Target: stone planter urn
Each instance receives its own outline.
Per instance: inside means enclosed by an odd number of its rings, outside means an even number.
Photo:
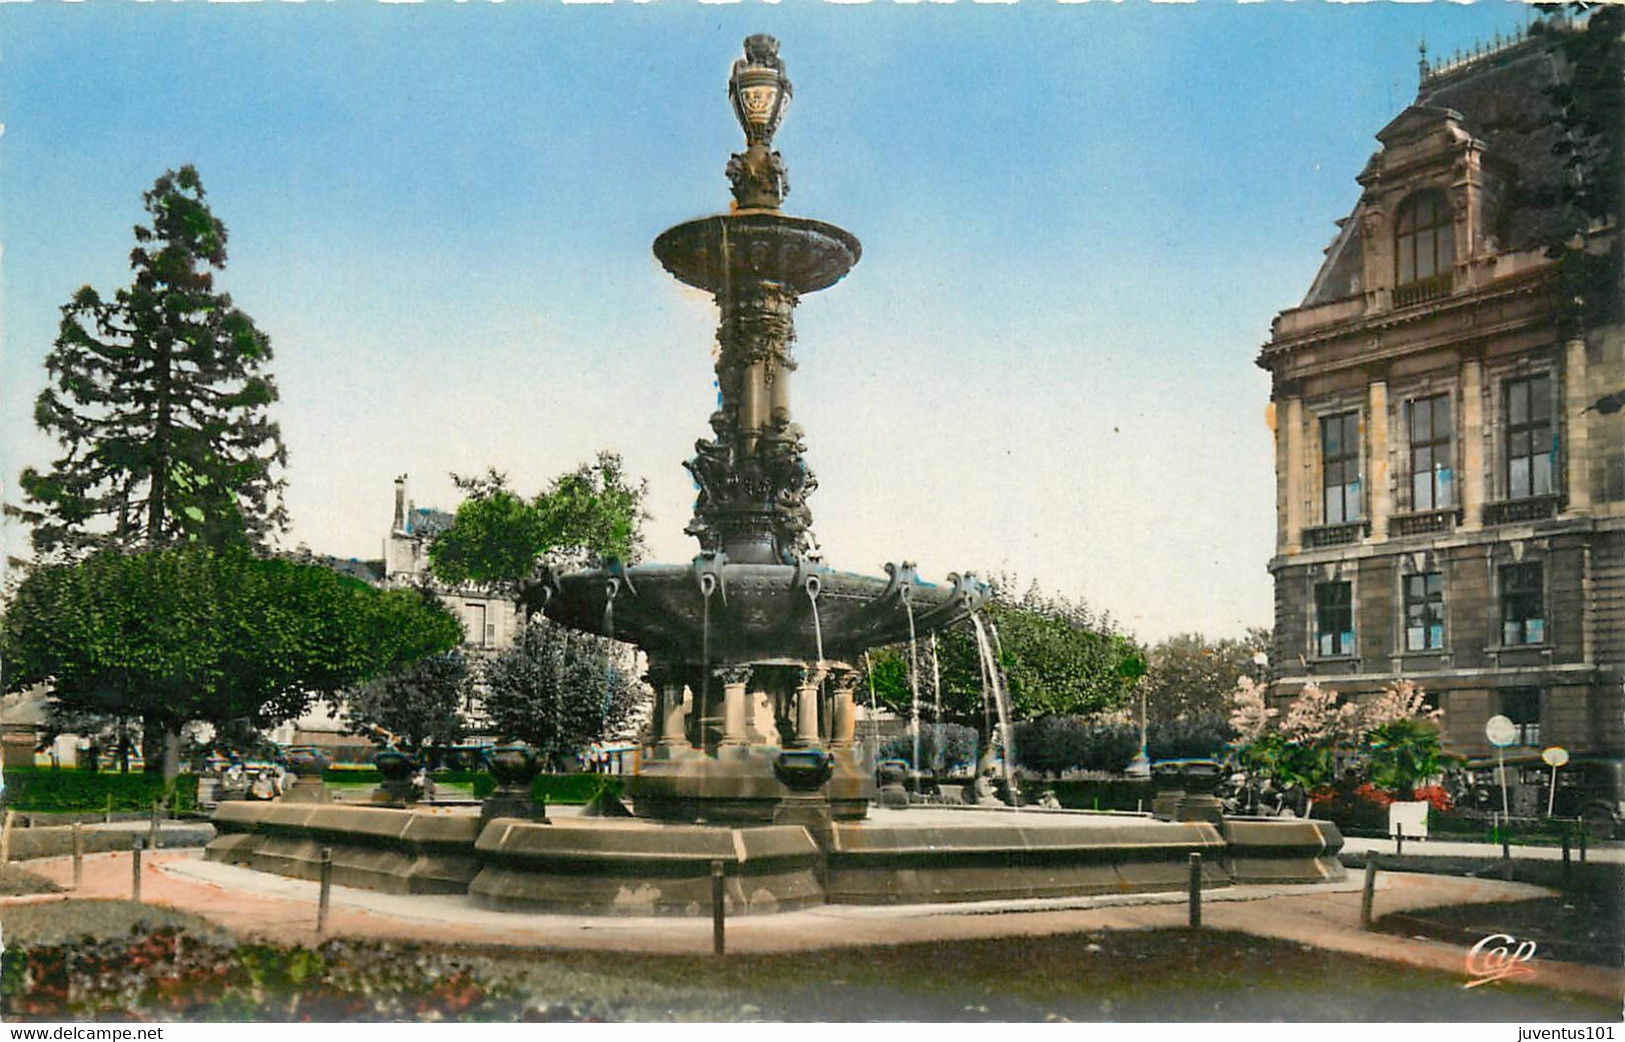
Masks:
[[[1154,790],[1152,813],[1157,820],[1173,820],[1179,806],[1185,795],[1185,780],[1181,761],[1170,760],[1153,763],[1151,771]]]
[[[1175,818],[1180,821],[1203,821],[1217,824],[1222,821],[1222,804],[1214,793],[1222,777],[1220,764],[1212,760],[1187,760],[1182,763],[1181,770],[1185,794],[1179,803]]]
[[[282,798],[288,802],[327,802],[329,798],[323,779],[323,773],[331,764],[331,760],[317,748],[310,746],[299,746],[286,749],[282,758],[294,780],[285,790]]]
[[[497,782],[497,788],[482,802],[481,821],[499,817],[516,817],[546,822],[545,805],[533,798],[531,788],[533,781],[540,772],[541,762],[534,749],[524,743],[512,742],[496,746],[487,756],[486,766]]]
[[[901,760],[883,760],[877,766],[879,788],[878,799],[881,806],[896,809],[908,808],[909,796],[905,783],[909,769],[908,763]]]
[[[375,754],[374,763],[383,778],[372,797],[372,803],[395,807],[405,807],[416,800],[412,778],[416,765],[409,755],[393,747],[388,747]]]
[[[783,784],[794,790],[808,792],[816,790],[828,780],[833,771],[833,755],[821,749],[795,749],[780,752],[774,763],[774,774]]]

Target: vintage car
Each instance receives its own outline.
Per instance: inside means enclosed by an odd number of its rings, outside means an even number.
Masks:
[[[1550,800],[1551,816],[1583,820],[1592,838],[1610,838],[1619,834],[1625,821],[1625,760],[1601,756],[1576,755],[1556,771],[1556,793],[1551,793],[1553,771],[1536,751],[1505,754],[1508,811],[1515,817],[1545,817]],[[1498,812],[1502,809],[1496,757],[1469,759],[1464,766],[1465,789],[1463,804],[1483,812]]]

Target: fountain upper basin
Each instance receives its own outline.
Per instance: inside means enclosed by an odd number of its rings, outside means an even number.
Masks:
[[[987,599],[988,587],[973,576],[950,575],[946,585],[922,582],[909,565],[885,565],[886,578],[847,573],[804,561],[794,564],[730,564],[720,557],[700,557],[688,565],[658,564],[615,566],[545,577],[526,592],[526,600],[554,621],[584,631],[603,634],[682,660],[717,664],[791,660],[843,659],[860,655],[865,649],[909,639],[911,610],[915,634],[931,633],[967,616]]]

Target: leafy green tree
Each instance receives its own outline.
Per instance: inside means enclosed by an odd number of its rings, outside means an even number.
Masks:
[[[1083,603],[1045,595],[1034,586],[1019,598],[1008,595],[1007,588],[996,583],[994,596],[985,609],[989,643],[994,645],[1016,719],[1032,719],[1047,715],[1091,714],[1120,707],[1128,698],[1136,679],[1123,671],[1124,663],[1140,656],[1132,640],[1117,632],[1109,616],[1093,614]],[[976,632],[968,620],[937,634],[937,670],[932,670],[929,647],[922,641],[918,651],[922,715],[935,703],[934,678],[940,673],[943,716],[985,729],[989,717],[996,722],[996,713],[983,705],[984,670]],[[869,657],[877,701],[900,713],[909,713],[912,701],[907,647],[875,650]]]
[[[462,711],[472,694],[470,673],[464,657],[455,650],[406,663],[345,693],[343,702],[345,723],[352,733],[372,736],[385,731],[400,750],[416,755],[430,745],[445,746],[459,742],[469,731]]]
[[[1269,640],[1269,632],[1255,627],[1241,640],[1230,638],[1211,640],[1197,633],[1175,635],[1153,646],[1148,653],[1148,670],[1144,681],[1148,720],[1153,724],[1179,721],[1221,719],[1228,715],[1230,698],[1239,677],[1252,676],[1260,671],[1253,656],[1266,651]]]
[[[1148,727],[1148,754],[1152,760],[1184,758],[1221,758],[1232,736],[1228,723],[1222,716],[1204,712],[1198,715],[1169,720],[1153,720]]]
[[[166,172],[142,198],[150,222],[135,229],[134,281],[108,300],[86,285],[63,307],[58,337],[45,362],[51,381],[36,401],[35,422],[65,450],[46,472],[27,468],[20,479],[26,505],[8,511],[31,525],[36,552],[72,556],[102,547],[145,548],[192,542],[218,547],[246,539],[257,545],[285,524],[279,471],[286,461],[278,427],[267,414],[278,393],[267,369],[273,355],[268,339],[213,281],[226,262],[226,228],[210,210],[195,168]]]
[[[1562,63],[1547,92],[1556,112],[1557,139],[1552,147],[1564,170],[1553,201],[1556,217],[1547,254],[1559,259],[1563,292],[1582,322],[1599,323],[1619,321],[1625,303],[1620,289],[1625,280],[1625,247],[1618,230],[1625,184],[1625,31],[1625,9],[1617,4],[1569,4],[1548,6],[1568,8],[1583,20],[1578,23],[1537,23],[1530,31],[1548,34],[1554,41]],[[1598,235],[1612,224],[1611,234]]]
[[[539,619],[528,624],[514,644],[483,663],[484,714],[500,737],[529,743],[554,769],[563,768],[582,747],[613,736],[627,723],[647,695],[617,659],[616,644],[602,637],[570,631]]]
[[[603,451],[591,462],[555,479],[547,490],[528,500],[511,489],[504,475],[493,470],[478,478],[452,477],[467,495],[449,528],[437,535],[429,547],[431,569],[438,580],[450,584],[478,583],[512,587],[531,574],[538,563],[582,563],[600,557],[632,562],[641,551],[646,483],[629,484],[619,455]]]
[[[76,563],[37,565],[23,578],[0,624],[7,691],[47,682],[60,710],[142,720],[149,768],[174,773],[180,727],[197,720],[225,728],[266,728],[301,714],[318,696],[333,701],[343,690],[403,663],[450,650],[461,641],[461,624],[433,599],[413,590],[381,591],[320,566],[252,556],[244,547],[218,551],[195,546],[137,553],[100,552]]]

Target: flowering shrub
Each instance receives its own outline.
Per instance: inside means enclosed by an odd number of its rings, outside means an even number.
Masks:
[[[1278,714],[1278,710],[1266,705],[1264,684],[1246,676],[1240,676],[1236,688],[1230,697],[1231,710],[1229,720],[1232,729],[1235,733],[1238,746],[1245,747],[1257,741],[1268,731],[1271,719]]]
[[[1281,733],[1288,741],[1307,747],[1335,748],[1354,738],[1357,732],[1358,711],[1353,704],[1340,704],[1336,690],[1324,689],[1312,682],[1305,685],[1298,699],[1293,702],[1280,726]]]
[[[1426,705],[1424,688],[1412,681],[1401,680],[1385,687],[1382,695],[1364,707],[1360,714],[1360,730],[1369,732],[1389,723],[1419,719],[1424,719],[1438,725],[1443,718],[1443,710]]]
[[[1447,790],[1443,786],[1434,785],[1419,787],[1413,790],[1412,799],[1426,801],[1434,811],[1443,812],[1451,810],[1454,806],[1454,802]]]
[[[1440,741],[1442,710],[1426,705],[1424,689],[1410,681],[1400,681],[1387,687],[1382,696],[1367,705],[1361,715],[1362,731],[1360,749],[1367,777],[1372,783],[1393,793],[1407,793],[1423,781],[1439,773],[1443,756]]]
[[[1394,798],[1390,793],[1376,787],[1369,782],[1363,782],[1354,789],[1354,794],[1357,799],[1374,805],[1379,808],[1386,808],[1394,802]]]
[[[1239,734],[1237,756],[1248,771],[1271,777],[1283,784],[1300,784],[1314,803],[1334,803],[1334,812],[1363,816],[1386,806],[1439,772],[1445,757],[1440,744],[1442,710],[1428,705],[1423,688],[1411,681],[1394,682],[1363,708],[1340,702],[1337,692],[1309,682],[1277,725],[1271,720],[1276,711],[1266,707],[1262,685],[1243,677],[1231,697],[1231,723]],[[1332,784],[1340,762],[1350,752],[1358,752],[1357,786]],[[1438,789],[1436,798],[1448,802],[1448,796]]]

